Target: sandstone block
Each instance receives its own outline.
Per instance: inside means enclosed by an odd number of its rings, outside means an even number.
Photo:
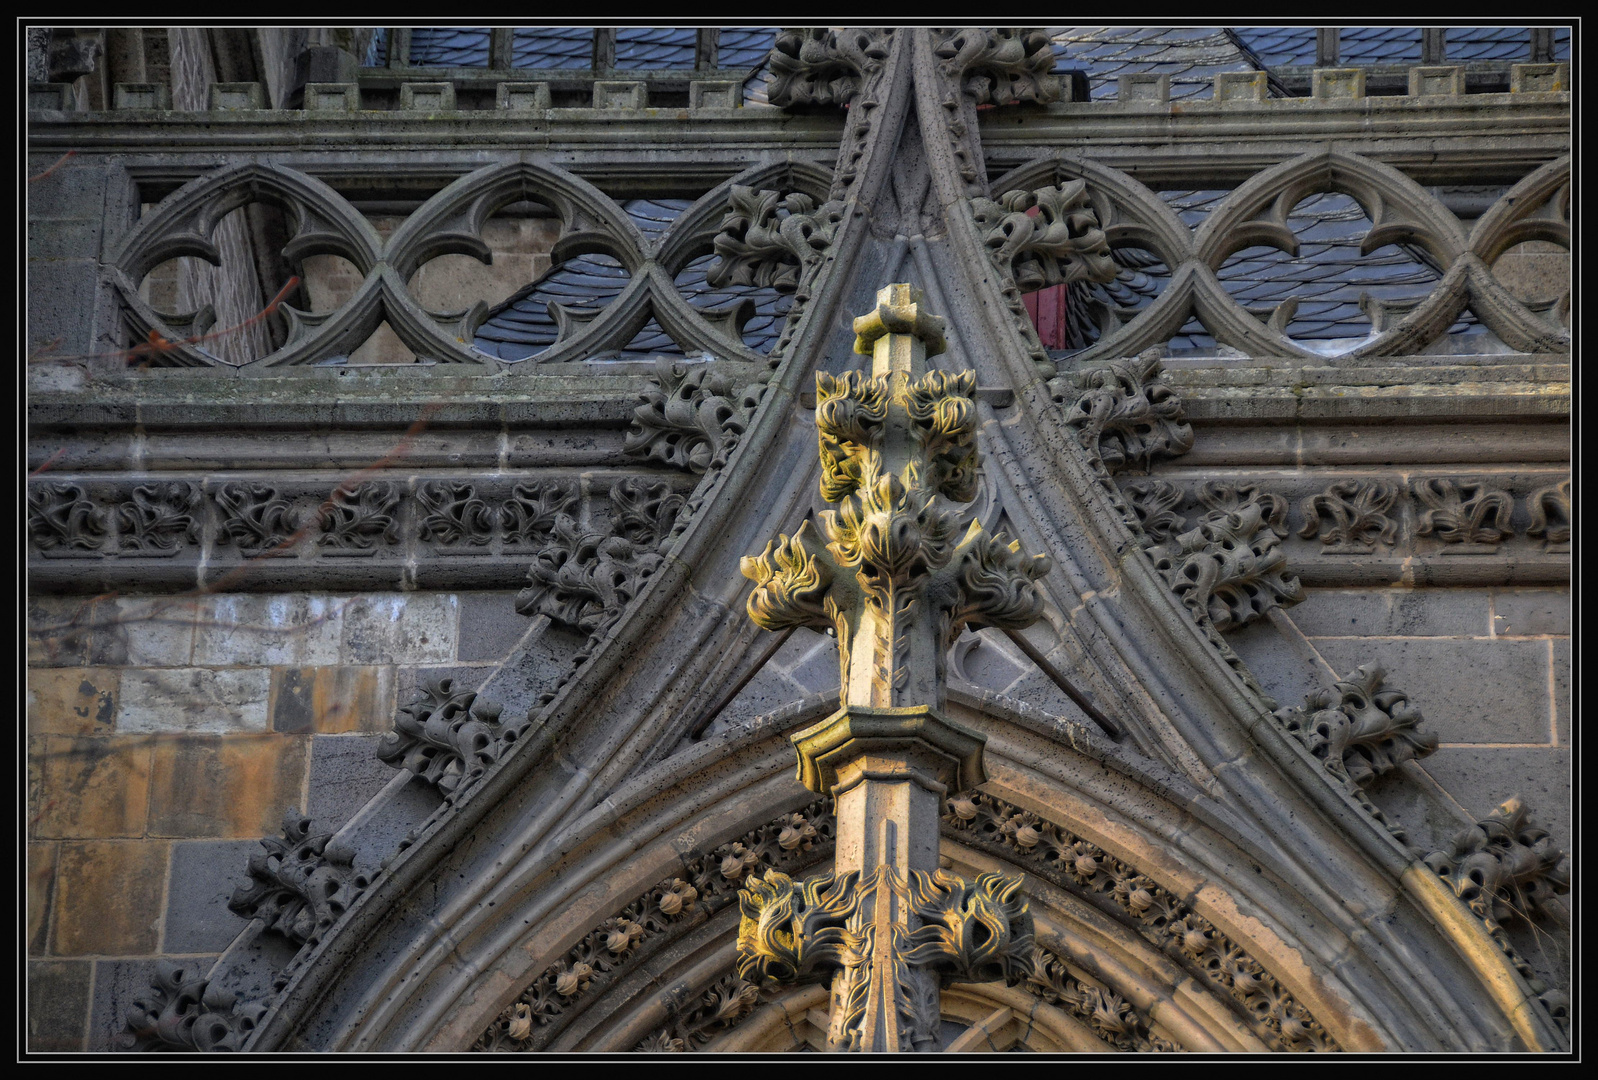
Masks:
[[[54,924],[52,953],[63,956],[148,954],[158,951],[158,935],[170,844],[164,841],[130,840],[66,842],[61,846],[56,885],[57,911]]]
[[[200,732],[217,733],[266,730],[270,672],[269,668],[230,669],[192,668],[154,669],[126,669],[116,727],[123,732]]]
[[[157,740],[152,750],[149,831],[153,836],[263,838],[278,828],[285,807],[300,804],[308,757],[305,737],[243,734],[226,737],[204,735]]]
[[[145,832],[151,764],[151,747],[147,738],[114,736],[96,738],[46,735],[29,741],[29,819],[32,835],[38,838],[86,838],[137,837]]]
[[[447,663],[455,659],[458,636],[459,601],[454,594],[413,593],[409,594],[370,594],[350,601],[343,614],[343,660],[347,663],[367,663],[407,664]]]
[[[27,879],[26,908],[27,950],[29,955],[43,955],[46,951],[54,887],[54,879],[58,852],[56,843],[28,843],[27,848]]]
[[[283,668],[272,670],[271,727],[276,732],[333,734],[358,731],[379,732],[389,730],[395,707],[395,668],[391,666],[339,666],[333,667]]]
[[[126,640],[126,663],[135,666],[185,666],[191,663],[197,611],[203,600],[164,598],[120,598],[115,601],[117,618]]]
[[[112,730],[117,704],[120,671],[115,669],[58,668],[34,670],[28,673],[26,701],[28,734],[32,736],[48,734],[75,735],[109,734]]]
[[[209,597],[198,613],[193,664],[208,666],[246,665],[259,667],[339,663],[346,599],[310,594],[247,595],[225,594]]]
[[[1499,636],[1569,635],[1570,631],[1571,596],[1568,590],[1545,589],[1502,589],[1493,591],[1494,632]]]

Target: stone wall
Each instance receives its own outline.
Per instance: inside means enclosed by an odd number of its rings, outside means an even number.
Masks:
[[[246,925],[225,907],[261,837],[277,834],[285,809],[300,807],[321,827],[336,828],[397,774],[375,758],[375,743],[389,727],[396,704],[425,678],[484,679],[533,624],[513,611],[513,592],[305,594],[95,599],[36,597],[30,602],[27,706],[29,1045],[34,1050],[112,1049],[130,996],[145,991],[157,957],[207,968]]]

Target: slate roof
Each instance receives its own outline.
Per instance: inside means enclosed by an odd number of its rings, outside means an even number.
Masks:
[[[1421,29],[1414,27],[1353,27],[1340,30],[1338,64],[1355,65],[1418,63],[1421,56]],[[1527,62],[1530,55],[1530,29],[1525,27],[1449,27],[1446,34],[1445,63],[1480,61]],[[1314,27],[1238,27],[1234,33],[1267,66],[1314,65],[1316,58],[1316,36]],[[1556,59],[1569,59],[1569,29],[1555,30]]]
[[[1079,69],[1086,71],[1092,100],[1111,100],[1116,97],[1120,75],[1148,73],[1170,75],[1172,100],[1210,97],[1215,74],[1256,70],[1243,50],[1224,28],[1060,27],[1047,30],[1055,43],[1056,71]]]
[[[547,349],[557,336],[557,323],[548,306],[552,302],[569,308],[598,310],[610,302],[628,283],[628,273],[610,256],[594,254],[572,259],[526,287],[493,310],[473,341],[477,349],[510,362],[525,359]],[[718,308],[748,297],[756,306],[756,313],[744,329],[743,343],[759,352],[767,352],[781,332],[781,320],[792,300],[771,289],[710,288],[704,277],[715,256],[706,255],[689,264],[675,279],[680,292],[697,308]],[[623,205],[648,239],[655,239],[692,204],[687,200],[633,200]],[[682,349],[651,319],[627,346],[618,353],[599,359],[634,360],[660,354],[681,355]]]

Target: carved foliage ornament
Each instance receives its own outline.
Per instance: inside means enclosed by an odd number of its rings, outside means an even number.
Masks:
[[[1060,80],[1052,74],[1055,62],[1052,39],[1040,28],[1004,28],[988,29],[969,27],[937,31],[941,38],[934,47],[934,53],[943,63],[946,71],[960,82],[963,92],[978,104],[1006,105],[1024,101],[1048,104],[1060,98]]]
[[[1160,349],[1154,347],[1136,357],[1081,371],[1074,381],[1061,376],[1048,384],[1057,404],[1072,401],[1067,418],[1090,457],[1112,474],[1135,465],[1146,469],[1155,459],[1180,456],[1192,448],[1195,433],[1186,421],[1182,403],[1173,390],[1160,379]]]
[[[624,451],[700,475],[725,464],[760,404],[765,388],[760,382],[737,388],[730,377],[707,366],[687,366],[663,357],[656,362],[655,387],[643,393],[624,444]]]
[[[1366,795],[1363,789],[1374,779],[1396,769],[1406,761],[1427,756],[1438,748],[1438,735],[1418,730],[1423,718],[1403,692],[1385,687],[1382,667],[1366,664],[1336,683],[1335,688],[1312,691],[1300,707],[1279,709],[1274,715],[1311,754],[1322,761],[1330,776],[1402,841],[1407,837]]]
[[[707,284],[717,288],[738,285],[760,288],[770,287],[783,294],[798,293],[820,265],[844,217],[844,203],[831,200],[818,207],[812,197],[801,192],[782,192],[733,184],[729,197],[729,209],[713,242],[717,260],[706,272]]]
[[[1554,846],[1548,831],[1531,822],[1528,806],[1518,797],[1510,798],[1491,814],[1457,834],[1448,847],[1428,854],[1423,861],[1447,882],[1485,926],[1490,936],[1519,972],[1558,1025],[1568,1031],[1569,998],[1562,990],[1550,989],[1512,945],[1503,923],[1518,921],[1530,923],[1545,914],[1552,898],[1569,892],[1570,882],[1565,853]]]
[[[1536,491],[1529,497],[1530,524],[1527,530],[1528,536],[1544,536],[1549,550],[1567,550],[1572,538],[1572,482],[1569,478],[1557,484]]]
[[[235,996],[196,974],[193,967],[162,962],[157,966],[156,975],[147,992],[134,1000],[125,1015],[126,1025],[120,1039],[123,1048],[143,1052],[238,1052],[267,1008],[266,1003],[237,1004]]]
[[[516,610],[525,616],[547,615],[553,622],[595,635],[603,635],[662,561],[656,548],[666,541],[685,501],[667,483],[628,478],[618,482],[610,491],[613,513],[610,532],[583,533],[577,521],[564,512],[557,513],[548,540],[535,557],[529,572],[530,586],[517,595]]]
[[[97,551],[108,532],[103,513],[85,494],[81,487],[70,483],[49,482],[30,484],[28,491],[28,532],[32,544],[42,552],[69,551]]]
[[[1196,615],[1208,618],[1218,632],[1240,627],[1267,614],[1274,607],[1295,605],[1304,598],[1298,579],[1288,574],[1277,528],[1285,529],[1285,501],[1276,496],[1261,497],[1250,485],[1243,485],[1249,497],[1231,510],[1215,509],[1192,530],[1179,535],[1152,552],[1156,567],[1165,575],[1173,590]],[[1284,524],[1273,527],[1273,520]]]
[[[1300,534],[1305,539],[1318,538],[1325,550],[1351,554],[1371,553],[1377,543],[1392,545],[1396,538],[1397,522],[1388,515],[1399,493],[1397,484],[1378,480],[1344,480],[1332,484],[1322,493],[1307,497],[1300,505],[1304,521]],[[1321,517],[1328,519],[1330,524],[1322,528]]]
[[[245,919],[263,919],[266,930],[274,930],[297,944],[314,944],[338,920],[368,884],[368,879],[353,869],[353,851],[327,834],[311,835],[311,821],[291,807],[284,814],[282,839],[268,837],[261,841],[264,852],[250,856],[247,872],[250,882],[234,891],[227,908]]]
[[[1423,536],[1434,535],[1443,545],[1494,546],[1510,534],[1512,500],[1509,494],[1482,481],[1455,481],[1429,478],[1416,483],[1415,494],[1426,508],[1419,516],[1417,533]]]
[[[1006,192],[996,200],[979,197],[971,199],[972,212],[994,264],[1009,275],[1023,293],[1046,287],[1082,281],[1104,283],[1114,280],[1119,271],[1089,198],[1085,181],[1075,180],[1030,191],[1018,189]]]
[[[887,56],[892,29],[860,28],[836,29],[809,28],[784,30],[777,35],[768,60],[770,75],[767,94],[769,103],[776,106],[845,106],[860,91],[864,77],[880,69]]]
[[[390,765],[407,770],[452,798],[475,784],[492,764],[498,761],[528,727],[527,719],[501,723],[499,705],[476,704],[476,692],[456,688],[454,679],[442,679],[423,684],[415,701],[397,710],[393,731],[386,735],[377,749],[377,757]]]

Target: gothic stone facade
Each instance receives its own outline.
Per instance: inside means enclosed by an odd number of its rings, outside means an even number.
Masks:
[[[769,984],[740,961],[740,889],[764,874],[819,881],[840,845],[832,806],[796,779],[790,736],[838,708],[838,642],[807,622],[777,634],[749,619],[741,563],[840,496],[817,479],[849,473],[817,412],[835,378],[862,368],[850,324],[889,282],[911,283],[947,329],[931,368],[957,379],[982,468],[959,493],[961,514],[1047,558],[1032,625],[966,632],[936,661],[949,721],[986,737],[985,780],[940,804],[939,865],[965,878],[1018,874],[1035,936],[1010,977],[943,988],[935,1042],[945,1050],[1556,1051],[1568,1047],[1570,772],[1569,69],[1556,63],[1514,65],[1505,92],[1469,93],[1462,68],[1416,67],[1399,94],[1368,95],[1360,69],[1305,71],[1307,96],[1281,97],[1263,73],[1223,72],[1178,105],[1164,76],[1127,75],[1116,100],[1073,101],[1043,32],[915,29],[783,33],[753,102],[704,32],[694,72],[509,72],[498,30],[496,70],[411,69],[398,31],[382,68],[360,68],[369,33],[29,30],[27,407],[29,1047],[36,1050],[799,1050],[828,1044],[827,986]],[[1435,279],[1413,298],[1366,297],[1364,338],[1329,347],[1294,336],[1297,297],[1252,309],[1225,282],[1241,251],[1299,252],[1293,208],[1328,191],[1358,203],[1365,252],[1396,244]],[[543,305],[548,347],[517,364],[473,346],[532,281],[599,256],[619,283],[600,304]],[[1062,287],[1093,327],[1070,353],[1039,337],[1034,293]],[[1103,301],[1131,254],[1159,283],[1139,303]],[[1201,222],[1159,193],[1215,192]],[[669,224],[640,228],[640,199],[671,207]]]

